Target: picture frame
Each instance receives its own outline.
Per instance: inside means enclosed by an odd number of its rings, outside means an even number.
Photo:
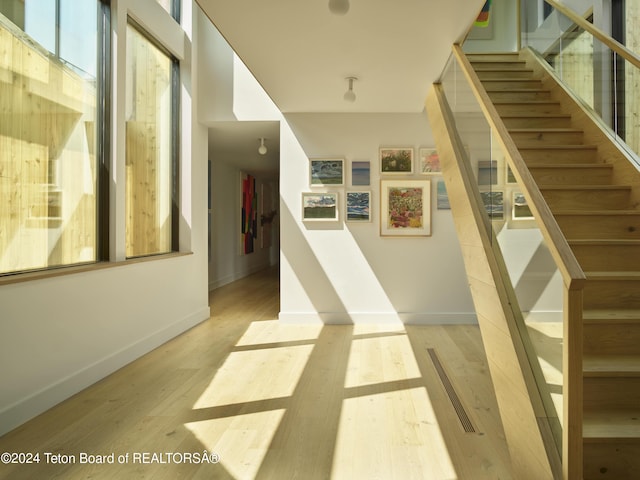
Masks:
[[[347,191],[345,198],[345,221],[357,223],[367,222],[371,221],[371,191]]]
[[[478,185],[498,185],[498,162],[495,160],[479,160],[478,163],[478,176],[477,181]]]
[[[511,168],[507,162],[505,162],[505,184],[509,185],[513,185],[517,184],[517,181],[513,172]]]
[[[486,191],[484,192],[480,192],[484,205],[490,220],[504,220],[504,191]]]
[[[413,174],[413,167],[414,149],[411,147],[379,147],[379,158],[380,174],[399,175]]]
[[[370,180],[371,168],[370,161],[359,160],[355,160],[351,162],[351,186],[370,186]]]
[[[305,222],[330,221],[339,221],[338,192],[303,192],[301,196],[302,202],[302,220]]]
[[[444,180],[438,180],[436,185],[436,189],[437,209],[440,210],[449,210],[451,209],[447,192]]]
[[[311,187],[335,187],[344,185],[344,158],[315,158],[313,159],[309,159],[309,173],[310,171],[309,183]]]
[[[512,220],[534,220],[535,218],[527,202],[526,198],[522,192],[518,191],[512,191]]]
[[[440,161],[438,153],[436,147],[423,147],[419,149],[419,173],[425,175],[441,175],[442,173]]]
[[[431,236],[431,180],[381,180],[380,185],[380,236]]]

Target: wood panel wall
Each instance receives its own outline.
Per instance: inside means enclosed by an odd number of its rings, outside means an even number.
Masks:
[[[171,210],[170,115],[170,59],[133,28],[128,26],[128,55],[132,64],[128,70],[128,115],[126,129],[126,256],[131,257],[167,252],[171,251]]]
[[[626,96],[625,100],[626,104],[626,141],[633,149],[636,153],[640,154],[640,70],[629,66],[626,70]],[[626,46],[634,52],[640,55],[640,29],[637,28],[640,23],[640,0],[626,0]]]

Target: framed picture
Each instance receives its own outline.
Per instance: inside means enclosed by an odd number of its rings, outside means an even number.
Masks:
[[[437,210],[448,210],[451,208],[449,202],[448,195],[446,189],[444,180],[437,180],[437,187],[436,191],[437,197]]]
[[[324,193],[302,192],[302,221],[338,221],[338,193],[332,192]]]
[[[310,186],[314,187],[333,186],[342,186],[344,183],[344,159],[340,158],[330,158],[328,159],[310,159]]]
[[[420,173],[425,175],[440,174],[442,173],[439,157],[437,150],[433,147],[428,147],[424,148],[419,148],[419,159]]]
[[[478,161],[478,185],[494,185],[498,184],[498,169],[496,160],[484,160]]]
[[[512,194],[512,220],[533,220],[534,217],[523,193],[514,191]]]
[[[371,191],[347,191],[345,203],[346,205],[346,222],[371,222]]]
[[[431,184],[430,180],[381,180],[381,188],[380,227],[382,236],[431,236],[431,208],[430,203],[431,195],[430,190]]]
[[[383,174],[409,174],[413,173],[413,162],[414,148],[387,148],[381,147],[379,150],[379,154],[380,172]]]
[[[370,161],[352,161],[351,166],[351,182],[352,186],[370,186]]]
[[[517,184],[517,181],[513,172],[507,162],[505,162],[506,167],[505,178],[505,183],[508,184]]]
[[[504,220],[504,193],[501,191],[490,191],[488,192],[480,192],[484,205],[488,215],[491,220]]]

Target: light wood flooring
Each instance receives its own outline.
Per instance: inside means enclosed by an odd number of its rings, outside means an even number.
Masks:
[[[29,465],[0,465],[1,479],[340,479],[350,480],[435,479],[511,479],[510,462],[477,326],[404,326],[382,325],[322,326],[282,325],[276,320],[278,309],[277,270],[270,269],[211,292],[212,318],[29,422],[0,438],[0,452],[39,452],[41,463]],[[435,354],[451,382],[450,395],[460,400],[459,412],[467,415],[474,432],[466,433],[428,350]],[[114,464],[81,464],[81,454],[113,455]],[[188,454],[200,454],[214,451],[218,464],[188,462]],[[52,464],[58,453],[77,463]]]

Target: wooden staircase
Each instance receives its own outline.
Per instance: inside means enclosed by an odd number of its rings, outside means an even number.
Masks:
[[[535,62],[523,60],[524,56],[517,53],[467,56],[536,182],[555,219],[587,277],[583,305],[583,479],[640,479],[640,175],[637,170],[619,167],[626,159],[611,153],[615,149],[603,147],[606,137],[592,135],[594,125],[586,126],[587,118]]]

